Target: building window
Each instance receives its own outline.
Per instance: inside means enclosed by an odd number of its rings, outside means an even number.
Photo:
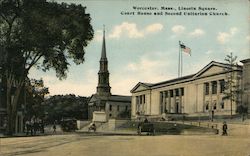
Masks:
[[[205,83],[205,95],[209,95],[209,83]]]
[[[112,111],[112,105],[110,105],[109,108],[110,111]]]
[[[145,95],[143,95],[143,103],[145,103]]]
[[[224,80],[220,80],[220,93],[223,93],[225,89],[225,81]]]
[[[125,111],[128,111],[128,106],[126,106],[125,109]]]
[[[217,103],[218,102],[214,101],[213,108],[215,111],[217,108]]]
[[[109,117],[112,117],[112,114],[109,114]]]
[[[212,94],[217,94],[217,83],[218,82],[214,81],[212,83]]]
[[[205,110],[208,110],[209,108],[209,102],[207,101],[205,105]]]
[[[175,89],[175,95],[178,96],[179,96],[179,89]]]
[[[181,88],[181,96],[184,96],[184,88]]]
[[[117,111],[121,110],[120,109],[118,104],[117,107]]]
[[[224,109],[224,102],[222,101],[220,105],[221,105],[221,109]]]

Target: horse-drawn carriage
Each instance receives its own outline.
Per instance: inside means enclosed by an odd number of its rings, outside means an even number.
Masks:
[[[77,120],[76,119],[68,118],[66,119],[62,119],[60,123],[61,125],[62,130],[67,132],[72,131],[78,130],[77,129]]]
[[[142,122],[138,124],[138,127],[137,132],[140,136],[142,132],[145,132],[150,135],[155,135],[155,131],[154,124],[152,123],[146,122]]]

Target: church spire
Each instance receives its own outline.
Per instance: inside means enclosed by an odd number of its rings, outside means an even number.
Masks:
[[[105,35],[105,28],[104,26],[103,35],[103,40],[101,56],[100,63],[100,68],[98,74],[99,79],[98,77],[98,79],[97,94],[101,96],[110,96],[111,94],[110,89],[112,88],[109,85],[109,75],[108,66],[108,62],[106,54],[106,50]]]
[[[106,60],[107,59],[106,54],[106,49],[105,36],[105,25],[103,25],[103,42],[102,47],[101,60]]]

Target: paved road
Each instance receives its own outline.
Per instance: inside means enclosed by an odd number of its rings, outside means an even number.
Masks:
[[[212,156],[250,156],[250,138],[239,136],[225,136],[205,135],[201,136],[196,135],[190,136],[181,135],[143,136],[89,136],[85,134],[70,134],[68,135],[57,135],[33,137],[5,138],[1,138],[0,155],[3,156],[24,156],[76,156]]]

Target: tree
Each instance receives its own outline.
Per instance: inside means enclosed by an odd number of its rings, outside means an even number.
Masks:
[[[230,100],[230,115],[232,119],[233,109],[233,102],[235,102],[238,108],[239,103],[241,102],[240,99],[241,92],[242,92],[240,88],[240,76],[237,71],[239,67],[236,61],[237,60],[237,56],[233,56],[233,55],[231,52],[229,56],[228,54],[225,59],[227,65],[228,66],[223,69],[226,71],[225,89],[224,93],[225,95],[223,98],[223,100],[227,99]]]
[[[0,38],[1,54],[3,57],[4,62],[2,68],[4,72],[3,79],[6,85],[6,97],[8,120],[8,133],[11,135],[13,131],[17,108],[20,92],[25,83],[30,69],[36,67],[45,71],[52,69],[56,70],[56,75],[59,79],[66,78],[70,60],[77,64],[83,63],[84,59],[85,49],[84,49],[93,38],[93,30],[89,20],[91,20],[90,15],[85,13],[86,7],[79,5],[63,3],[59,4],[55,2],[48,2],[45,0],[0,0]]]
[[[245,114],[246,116],[248,112],[248,108],[246,104],[244,105],[239,105],[237,108],[237,112],[241,115],[242,119],[243,122],[245,119]]]
[[[56,95],[49,98],[44,101],[43,106],[44,111],[47,112],[47,122],[52,123],[56,120],[59,121],[64,118],[86,119],[87,119],[88,115],[88,106],[87,104],[88,98],[79,96],[77,98],[75,95],[71,94],[67,95]]]
[[[28,84],[26,84],[25,91],[25,99],[23,100],[27,100],[23,103],[26,103],[26,118],[29,119],[33,116],[40,118],[44,118],[45,113],[44,112],[44,106],[42,105],[45,99],[45,96],[50,93],[49,92],[48,88],[44,86],[44,83],[42,79],[38,80],[34,79],[32,79],[28,81]]]

